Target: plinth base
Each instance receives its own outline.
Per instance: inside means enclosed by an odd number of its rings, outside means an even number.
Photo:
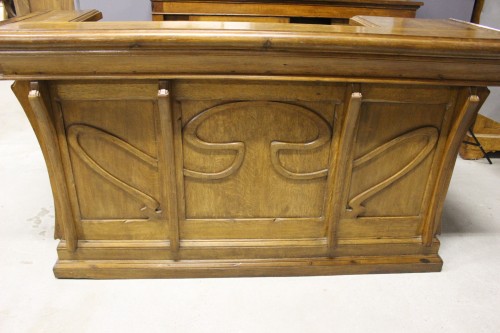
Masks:
[[[187,260],[183,261],[161,260],[91,260],[85,261],[59,260],[54,267],[54,274],[58,278],[120,279],[125,278],[199,278],[224,277],[291,276],[332,275],[380,273],[400,273],[437,272],[441,271],[443,262],[437,254],[432,256],[366,257],[312,258],[290,259],[225,260]]]

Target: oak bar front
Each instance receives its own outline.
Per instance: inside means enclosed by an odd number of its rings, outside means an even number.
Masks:
[[[353,17],[350,26],[316,26],[210,22],[52,22],[46,14],[43,22],[16,20],[0,26],[0,70],[3,79],[16,79],[13,89],[35,130],[47,163],[55,202],[59,259],[53,271],[59,278],[140,278],[313,275],[441,271],[436,234],[440,225],[442,208],[461,140],[488,92],[486,85],[500,85],[500,32],[453,20],[439,21],[369,17]],[[63,14],[53,11],[54,21]]]

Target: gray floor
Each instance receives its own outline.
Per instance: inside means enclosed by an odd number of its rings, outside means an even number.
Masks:
[[[52,240],[54,209],[44,162],[34,135],[24,114],[10,90],[10,82],[0,82],[0,157],[0,332],[284,332],[500,332],[500,217],[500,158],[491,166],[484,161],[458,161],[445,207],[441,254],[445,264],[442,273],[283,278],[93,281],[54,279],[51,269],[56,259],[56,241]]]

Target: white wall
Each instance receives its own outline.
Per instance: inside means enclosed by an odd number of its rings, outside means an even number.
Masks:
[[[76,0],[75,3],[81,9],[97,9],[103,13],[103,21],[151,21],[151,0]]]
[[[474,4],[474,0],[416,0],[419,1],[424,2],[424,6],[423,6],[418,10],[417,15],[418,18],[426,18],[439,19],[454,18],[462,20],[469,21],[470,20]],[[497,0],[485,0],[488,1],[499,1]]]

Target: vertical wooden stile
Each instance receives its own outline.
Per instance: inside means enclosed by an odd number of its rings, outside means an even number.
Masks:
[[[28,99],[34,115],[39,126],[40,140],[40,144],[45,146],[47,165],[49,171],[53,178],[57,191],[54,190],[54,199],[56,202],[56,214],[59,215],[57,219],[62,222],[67,249],[72,252],[76,251],[77,243],[77,237],[72,210],[69,201],[69,195],[62,162],[61,154],[58,148],[58,139],[54,124],[41,94],[38,82],[32,82],[29,93]]]
[[[165,215],[167,217],[170,229],[170,247],[173,257],[176,258],[178,254],[180,245],[179,234],[179,223],[177,197],[175,162],[173,126],[173,120],[169,86],[168,81],[160,81],[158,93],[158,102],[160,129],[162,141],[159,151],[160,157],[164,162],[159,164],[161,173],[165,182],[161,184],[162,196],[166,203],[166,207],[167,211]]]
[[[423,244],[427,246],[431,246],[435,234],[440,223],[437,222],[441,219],[443,206],[447,191],[449,185],[460,145],[476,113],[480,100],[478,96],[474,94],[469,96],[466,100],[455,119],[446,142],[445,147],[446,154],[443,159],[440,165],[436,183],[434,188],[429,210],[424,223],[422,239]]]
[[[362,94],[359,92],[352,92],[349,98],[346,110],[343,119],[340,140],[334,161],[333,171],[332,175],[328,178],[329,183],[332,183],[331,190],[328,194],[327,207],[326,211],[327,233],[329,253],[331,255],[337,243],[336,238],[336,228],[345,209],[346,200],[342,198],[347,182],[346,178],[350,175],[349,171],[352,160],[352,152],[356,135],[355,136],[362,100]]]

